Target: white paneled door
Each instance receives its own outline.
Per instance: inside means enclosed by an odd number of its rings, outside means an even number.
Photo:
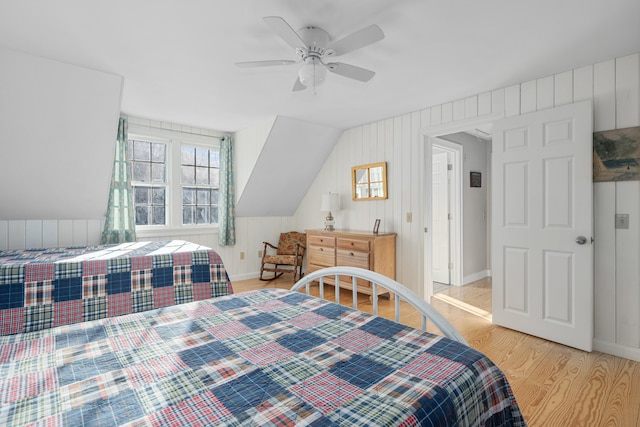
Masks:
[[[432,281],[450,285],[450,269],[449,269],[450,257],[449,199],[448,168],[447,153],[434,148],[432,156],[432,216],[433,244],[432,257],[433,261],[432,276]]]
[[[593,250],[591,238],[593,229],[592,184],[592,107],[589,101],[508,118],[494,123],[492,159],[492,236],[493,320],[496,324],[588,351],[592,350],[593,322]]]

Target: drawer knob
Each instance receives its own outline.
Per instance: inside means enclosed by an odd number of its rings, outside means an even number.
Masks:
[[[320,251],[323,251],[323,248],[319,248]]]
[[[353,252],[350,252],[351,257],[352,256],[355,256]]]

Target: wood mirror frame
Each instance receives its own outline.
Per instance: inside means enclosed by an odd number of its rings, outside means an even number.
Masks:
[[[356,201],[388,199],[387,184],[386,162],[375,163],[357,166],[352,167],[352,200]]]

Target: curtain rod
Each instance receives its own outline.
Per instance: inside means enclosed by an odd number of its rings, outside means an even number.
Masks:
[[[148,128],[156,129],[160,130],[178,132],[185,134],[196,135],[196,136],[207,137],[216,138],[220,140],[224,138],[219,136],[207,135],[199,133],[192,132],[188,132],[180,130],[169,129],[161,127],[149,125],[143,125],[136,123],[130,123],[131,125],[147,127]]]

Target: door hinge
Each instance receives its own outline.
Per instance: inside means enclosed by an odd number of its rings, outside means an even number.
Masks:
[[[447,164],[447,170],[451,171],[452,169],[453,171],[453,164]]]
[[[425,234],[426,233],[428,232],[428,228],[426,226],[424,229]]]
[[[453,219],[453,215],[450,213],[448,213],[448,219],[451,220]]]
[[[453,270],[454,266],[453,263],[449,263],[448,265],[448,269],[451,270]]]

